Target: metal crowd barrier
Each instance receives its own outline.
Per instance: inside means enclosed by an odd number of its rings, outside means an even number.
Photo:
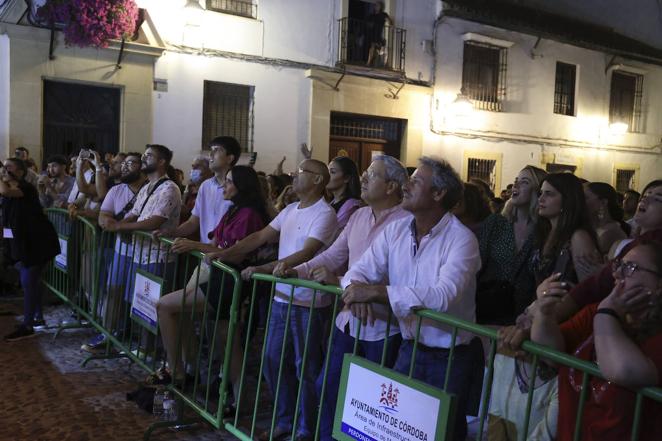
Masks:
[[[204,289],[196,289],[202,281],[203,254],[194,252],[176,256],[169,250],[173,242],[167,239],[154,240],[151,235],[141,232],[125,237],[100,232],[90,221],[80,218],[70,222],[66,210],[48,209],[47,214],[60,236],[63,252],[46,270],[44,283],[83,320],[106,336],[106,353],[89,357],[85,360],[126,357],[151,374],[164,363],[166,356],[157,326],[133,314],[131,300],[136,270],[146,279],[160,281],[162,288],[161,295],[190,286],[195,288],[190,307],[183,296],[177,327],[177,361],[181,360],[186,375],[183,382],[174,382],[167,386],[176,396],[180,404],[177,422],[155,422],[145,433],[146,440],[155,428],[184,423],[184,405],[213,427],[225,429],[240,439],[247,441],[255,439],[259,430],[266,430],[273,439],[278,409],[274,397],[266,386],[264,374],[269,334],[277,283],[288,287],[290,296],[277,307],[285,314],[282,344],[277,349],[276,378],[271,387],[277,396],[283,389],[283,375],[287,373],[286,358],[292,348],[288,342],[291,322],[301,307],[311,316],[304,326],[303,356],[298,367],[298,377],[306,376],[311,350],[322,353],[321,366],[314,366],[322,377],[320,402],[324,403],[335,319],[340,307],[341,288],[297,279],[281,279],[270,275],[254,274],[252,289],[246,289],[236,268],[216,261],[212,263],[210,281]],[[408,376],[413,377],[423,319],[450,327],[452,333],[448,365],[443,389],[447,389],[459,330],[466,331],[490,342],[479,415],[478,440],[483,439],[494,375],[494,361],[497,350],[497,334],[495,330],[442,313],[423,310],[417,311],[418,325]],[[602,377],[596,365],[528,341],[521,348],[530,355],[534,373],[543,359],[583,372],[582,383],[574,441],[582,440],[581,423],[591,377]],[[662,402],[662,388],[645,388],[637,391],[631,440],[637,441],[646,399]],[[311,337],[313,320],[322,320],[322,310],[317,308],[318,294],[333,296],[323,334]],[[291,295],[297,287],[312,289],[315,294],[311,306],[295,306]],[[296,433],[302,417],[300,407],[304,400],[302,382],[297,380],[292,433]],[[529,387],[524,425],[520,434],[523,440],[528,432],[534,388]],[[317,407],[306,411],[315,413],[314,439],[319,439],[321,413]],[[387,344],[385,339],[380,366],[385,367]],[[173,368],[173,378],[180,378],[177,363]],[[354,342],[353,354],[357,354],[358,338]]]

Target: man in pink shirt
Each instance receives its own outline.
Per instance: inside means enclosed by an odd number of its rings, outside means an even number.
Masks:
[[[351,217],[340,235],[326,251],[310,260],[287,271],[287,275],[305,279],[310,279],[327,284],[339,285],[339,279],[352,264],[357,260],[389,223],[412,215],[400,207],[402,196],[402,186],[407,182],[408,176],[406,169],[398,160],[390,156],[383,155],[376,157],[361,178],[361,198],[369,205],[356,211]],[[392,368],[397,356],[401,339],[397,321],[393,317],[389,326],[390,307],[378,304],[355,303],[354,308],[364,308],[366,320],[359,325],[359,320],[352,317],[352,312],[347,305],[336,318],[336,328],[333,334],[329,365],[326,375],[326,389],[321,409],[320,440],[332,440],[331,435],[344,354],[353,352],[355,338],[359,338],[357,354],[377,363],[381,363],[383,350],[386,350],[385,365]],[[323,386],[324,371],[318,376],[317,387],[320,397]]]

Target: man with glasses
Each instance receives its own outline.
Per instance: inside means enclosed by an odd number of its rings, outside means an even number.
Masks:
[[[102,246],[105,248],[103,264],[100,266],[103,273],[99,278],[101,285],[101,305],[100,314],[106,326],[112,328],[116,327],[121,299],[121,287],[125,282],[128,268],[130,264],[133,250],[130,242],[122,240],[118,235],[112,245],[113,235],[103,234]],[[137,198],[138,193],[145,183],[147,179],[141,168],[141,154],[136,152],[126,153],[121,165],[120,183],[110,188],[101,206],[98,221],[100,228],[105,229],[109,222],[121,220],[131,211]],[[98,334],[89,342],[83,345],[81,349],[92,353],[105,350],[105,334]]]
[[[400,161],[390,156],[381,155],[376,157],[361,178],[361,199],[369,205],[358,209],[351,217],[340,235],[328,249],[311,260],[285,272],[288,276],[311,280],[330,285],[338,285],[347,268],[353,265],[387,225],[411,215],[399,206],[402,199],[402,187],[408,180],[407,171]],[[353,352],[355,339],[359,338],[357,353],[375,363],[381,363],[383,350],[387,350],[384,358],[386,367],[392,367],[397,356],[401,338],[397,322],[393,317],[389,326],[389,308],[385,305],[365,303],[355,303],[352,308],[346,306],[337,316],[332,341],[329,366],[325,376],[323,370],[318,377],[317,388],[320,396],[326,379],[324,401],[321,405],[320,439],[330,441],[344,354]]]
[[[402,343],[393,369],[408,375],[412,360],[414,364],[413,377],[443,390],[449,359],[450,348],[454,344],[454,354],[450,371],[447,391],[456,395],[458,404],[452,440],[465,440],[467,431],[466,413],[475,364],[475,357],[470,345],[472,334],[459,330],[454,343],[449,327],[426,319],[419,321],[416,311],[422,309],[444,312],[468,321],[475,321],[475,298],[476,276],[481,264],[478,245],[475,235],[450,212],[462,197],[463,183],[457,174],[447,162],[424,157],[409,181],[403,188],[402,208],[414,215],[389,224],[344,276],[340,284],[344,288],[343,301],[354,311],[363,312],[357,307],[377,303],[391,307],[402,334]],[[420,329],[420,339],[415,340]]]
[[[280,370],[282,374],[279,392],[276,398],[276,423],[272,433],[268,429],[258,437],[263,440],[283,438],[292,432],[297,392],[297,378],[301,383],[302,391],[297,431],[293,440],[311,439],[314,432],[318,405],[315,383],[322,366],[322,348],[330,315],[331,297],[318,294],[315,298],[312,289],[295,288],[291,297],[291,286],[277,283],[268,325],[264,377],[275,396]],[[293,267],[309,260],[332,241],[337,227],[336,214],[323,197],[329,178],[327,165],[317,160],[308,159],[301,162],[294,177],[292,186],[299,199],[282,210],[268,226],[220,253],[219,260],[229,259],[238,261],[263,245],[279,241],[278,260],[256,267],[248,267],[242,273],[242,277],[248,281],[254,272],[269,273],[280,276],[283,269]],[[306,337],[315,344],[309,344],[305,362],[305,373],[301,370]],[[279,370],[282,348],[285,348],[284,366]],[[289,310],[289,327],[286,331],[289,302],[293,304]],[[313,301],[315,308],[311,314],[310,308]]]

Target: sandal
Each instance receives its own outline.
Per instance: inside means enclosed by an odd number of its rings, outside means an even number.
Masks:
[[[146,377],[144,381],[145,385],[166,385],[171,383],[172,381],[171,373],[169,371],[166,367],[161,367],[153,373]]]

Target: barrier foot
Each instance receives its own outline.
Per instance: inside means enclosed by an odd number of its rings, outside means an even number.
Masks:
[[[90,328],[91,324],[87,322],[76,321],[78,322],[73,322],[60,324],[60,325],[56,327],[58,328],[53,337],[53,340],[57,339],[57,338],[64,330],[69,329],[77,329]]]
[[[114,352],[116,353],[111,353],[95,355],[91,355],[85,358],[81,364],[81,367],[85,367],[88,362],[94,360],[105,360],[110,359],[129,358],[126,354],[118,352]]]
[[[155,430],[163,428],[170,428],[176,431],[191,429],[204,421],[201,419],[182,419],[184,420],[168,421],[161,421],[153,423],[147,428],[145,432],[143,437],[143,441],[149,441],[152,434]]]

